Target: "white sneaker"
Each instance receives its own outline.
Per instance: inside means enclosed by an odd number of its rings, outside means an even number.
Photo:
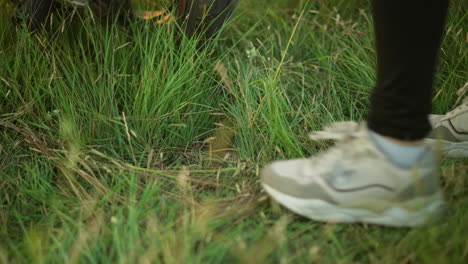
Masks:
[[[299,159],[273,162],[262,169],[262,184],[267,193],[280,203],[292,211],[308,218],[319,221],[351,223],[358,222],[394,226],[416,226],[424,223],[432,217],[440,215],[445,209],[443,196],[439,184],[439,170],[432,147],[428,145],[427,150],[412,168],[402,168],[391,162],[376,146],[369,138],[367,126],[351,122],[341,122],[328,127],[323,131],[310,134],[313,140],[325,139],[338,140],[339,142],[328,150],[309,159]]]
[[[446,157],[455,158],[468,158],[468,81],[457,93],[459,98],[456,104],[461,100],[463,101],[458,107],[444,115],[430,115],[429,120],[433,128],[432,132],[428,135],[428,141],[432,141],[440,139],[442,143],[442,155]],[[466,94],[466,98],[462,99]]]

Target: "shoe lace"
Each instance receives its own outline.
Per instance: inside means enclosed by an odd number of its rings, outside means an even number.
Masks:
[[[351,138],[356,137],[361,133],[359,124],[353,121],[346,121],[334,123],[325,127],[322,131],[314,131],[309,134],[310,139],[315,141],[326,140],[338,140],[340,141]]]
[[[461,112],[465,111],[465,108],[468,107],[468,81],[464,86],[457,91],[458,98],[454,105],[458,105],[461,100],[461,104],[456,108],[449,113],[448,114],[449,117],[451,117],[455,115],[457,115]]]
[[[455,104],[457,104],[461,101],[466,104],[468,104],[468,82],[466,82],[464,86],[457,91],[457,94],[459,97],[456,102]],[[465,96],[466,94],[466,98]]]
[[[365,124],[361,124],[351,121],[346,121],[344,122],[338,122],[325,127],[322,131],[316,131],[309,134],[310,138],[315,141],[328,140],[336,140],[335,146],[330,148],[326,151],[320,153],[314,156],[310,161],[314,163],[319,163],[323,165],[328,164],[332,164],[338,160],[343,161],[348,160],[353,161],[361,157],[365,153],[369,153],[374,152],[370,144],[366,144],[363,141],[367,131],[363,128]]]

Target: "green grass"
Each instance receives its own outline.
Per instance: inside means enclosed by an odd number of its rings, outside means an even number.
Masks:
[[[241,3],[234,20],[224,34],[205,49],[199,50],[197,41],[176,37],[177,25],[162,26],[134,20],[127,29],[117,25],[101,26],[87,12],[78,12],[65,24],[56,15],[51,33],[39,35],[12,27],[9,17],[10,6],[0,5],[0,263],[375,263],[465,263],[468,259],[468,163],[464,160],[445,160],[442,167],[444,189],[452,211],[442,223],[414,229],[397,229],[374,226],[322,224],[296,216],[270,202],[259,186],[258,168],[271,160],[310,156],[326,146],[308,141],[307,133],[333,121],[364,119],[374,79],[374,51],[372,37],[372,22],[367,1],[298,1],[246,0]],[[467,10],[462,1],[452,1],[439,63],[434,94],[434,111],[439,114],[450,110],[456,99],[455,91],[467,81]]]

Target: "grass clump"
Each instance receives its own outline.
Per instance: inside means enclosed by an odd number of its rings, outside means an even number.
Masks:
[[[468,165],[465,160],[445,161],[442,168],[444,188],[453,210],[443,223],[411,230],[359,225],[338,225],[313,222],[294,215],[270,203],[258,184],[258,169],[269,160],[302,157],[315,154],[322,146],[308,141],[307,132],[337,120],[361,120],[366,116],[369,95],[374,81],[375,54],[372,38],[372,22],[367,1],[246,1],[241,2],[234,20],[224,34],[201,50],[198,40],[177,37],[177,24],[155,25],[147,21],[130,21],[126,27],[115,24],[101,25],[86,11],[54,15],[49,33],[31,34],[22,28],[14,28],[9,18],[13,6],[0,6],[0,263],[76,263],[80,262],[163,263],[443,263],[465,263],[467,259],[467,193]],[[466,44],[467,29],[466,8],[461,1],[452,1],[438,67],[434,97],[434,112],[441,113],[450,110],[456,99],[455,91],[465,83],[467,59]]]

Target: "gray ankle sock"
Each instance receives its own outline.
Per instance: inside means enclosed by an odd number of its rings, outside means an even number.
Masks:
[[[417,161],[418,161],[426,150],[426,146],[423,145],[419,146],[405,146],[391,141],[379,134],[369,130],[369,134],[371,139],[384,154],[393,162],[401,167],[405,168],[409,168]]]

